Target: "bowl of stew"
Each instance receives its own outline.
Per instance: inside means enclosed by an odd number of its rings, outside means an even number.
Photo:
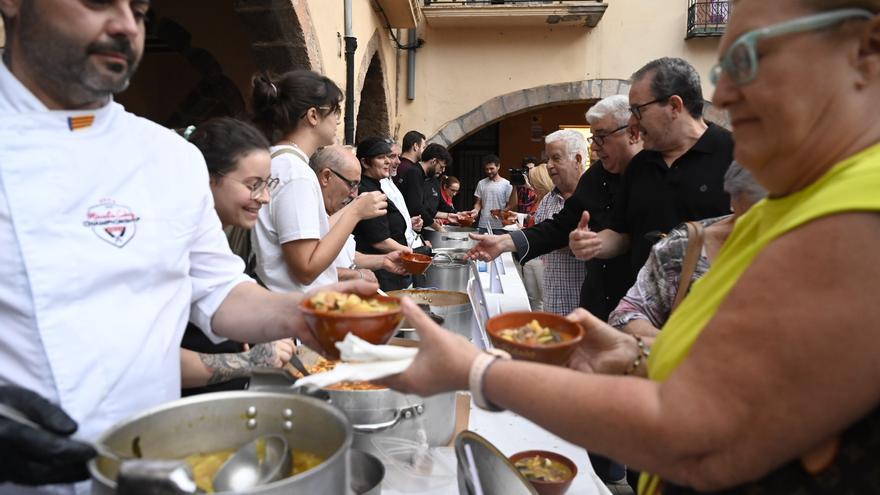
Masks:
[[[424,254],[412,253],[402,253],[400,256],[401,262],[408,273],[418,275],[423,274],[431,264],[432,260],[432,257]]]
[[[486,325],[486,330],[494,346],[510,353],[514,358],[557,365],[566,365],[583,336],[584,330],[580,325],[567,319],[563,316],[551,313],[522,311],[505,313],[490,318]]]
[[[476,219],[472,216],[461,213],[459,213],[458,224],[463,227],[469,227],[473,225]]]
[[[515,453],[509,459],[514,466],[533,486],[540,495],[562,495],[568,490],[577,472],[576,464],[568,458],[554,452],[538,450],[532,450]]]
[[[390,340],[403,318],[399,298],[377,294],[364,297],[358,295],[329,291],[323,291],[303,299],[299,307],[311,332],[325,353],[334,360],[340,358],[335,343],[343,340],[349,332],[373,344],[385,344]]]

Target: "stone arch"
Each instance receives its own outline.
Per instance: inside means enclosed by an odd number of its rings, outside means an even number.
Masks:
[[[323,73],[323,65],[307,3],[299,0],[235,0],[234,9],[251,40],[251,49],[256,63],[261,70],[281,73],[295,69],[310,69]]]
[[[595,79],[546,85],[520,90],[494,97],[470,111],[443,125],[434,135],[429,138],[429,142],[436,142],[448,147],[456,144],[468,136],[485,127],[510,116],[544,106],[582,102],[586,103],[617,94],[628,94],[630,86],[629,80],[613,79]],[[704,118],[725,127],[729,127],[729,119],[726,113],[713,106],[711,102],[705,101]]]
[[[387,73],[384,55],[381,49],[380,33],[378,29],[366,45],[358,74],[358,79],[356,89],[356,143],[365,137],[374,136],[386,137],[390,135],[390,105],[392,101],[389,84],[387,82]]]

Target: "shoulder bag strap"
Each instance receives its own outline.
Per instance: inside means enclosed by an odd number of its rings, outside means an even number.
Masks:
[[[688,292],[690,287],[692,278],[701,255],[704,237],[703,226],[701,222],[697,221],[690,221],[686,223],[688,234],[688,243],[686,253],[682,263],[680,279],[675,299],[670,312],[674,312]]]

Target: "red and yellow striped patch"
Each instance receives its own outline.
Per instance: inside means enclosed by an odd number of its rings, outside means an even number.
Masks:
[[[68,118],[68,126],[71,131],[75,131],[87,128],[93,125],[95,119],[95,115],[83,115],[85,116],[71,117]]]

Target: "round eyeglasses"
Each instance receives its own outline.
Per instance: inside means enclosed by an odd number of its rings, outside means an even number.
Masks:
[[[279,179],[270,176],[265,179],[257,178],[251,182],[246,182],[230,177],[225,174],[217,174],[217,175],[236,182],[245,186],[251,191],[250,197],[255,200],[262,196],[263,192],[267,191],[271,194],[275,192],[279,183]]]
[[[856,19],[871,19],[875,14],[863,9],[839,9],[801,17],[775,24],[748,32],[740,36],[727,50],[718,64],[711,69],[709,77],[712,84],[717,85],[723,74],[727,74],[735,85],[741,86],[751,83],[757,76],[759,64],[759,57],[757,53],[756,46],[759,40],[785,35],[806,32],[826,28],[847,20]]]
[[[602,147],[605,143],[607,138],[616,133],[629,127],[627,125],[623,125],[609,132],[600,134],[595,132],[590,139],[590,143],[594,143],[598,146]]]

